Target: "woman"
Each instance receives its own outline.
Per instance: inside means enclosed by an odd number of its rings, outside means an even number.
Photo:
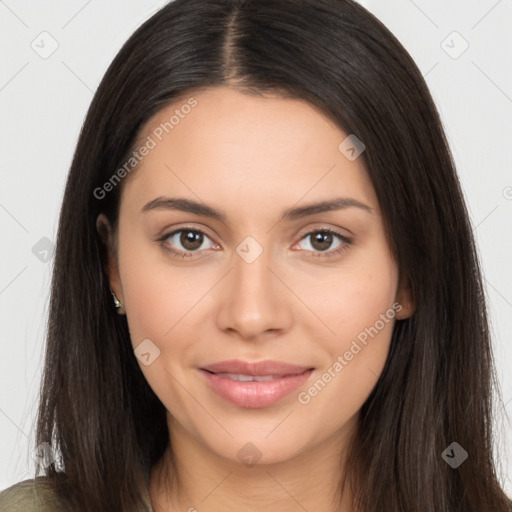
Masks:
[[[443,511],[511,511],[512,505],[499,486],[492,457],[492,359],[481,276],[468,216],[439,116],[421,74],[403,47],[379,21],[357,4],[347,0],[220,0],[175,0],[142,25],[122,48],[99,86],[84,125],[69,175],[61,212],[53,279],[46,360],[37,428],[37,445],[47,447],[45,475],[6,490],[0,500],[28,511],[38,498],[40,510],[127,511],[202,510]]]

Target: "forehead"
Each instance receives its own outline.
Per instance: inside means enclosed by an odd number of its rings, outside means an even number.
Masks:
[[[377,205],[373,188],[361,158],[350,161],[339,148],[348,135],[316,107],[302,100],[270,96],[249,95],[226,87],[215,87],[184,95],[155,114],[145,125],[138,138],[138,144],[151,146],[127,182],[125,192],[136,204],[178,190],[187,195],[206,196],[223,201],[243,196],[248,202],[272,198],[289,203],[297,202],[302,196],[306,199],[324,199],[334,187],[339,195],[356,195],[358,199]]]

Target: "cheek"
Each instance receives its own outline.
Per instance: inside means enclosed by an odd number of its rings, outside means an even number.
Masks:
[[[349,280],[345,279],[342,293],[338,294],[337,306],[335,310],[331,308],[332,321],[337,340],[334,345],[341,343],[340,349],[346,347],[347,342],[357,339],[363,343],[371,331],[373,337],[379,336],[379,339],[388,338],[391,332],[394,315],[393,305],[396,292],[396,280],[393,272],[389,269],[383,269],[380,274],[372,272],[367,274],[361,273]]]
[[[127,242],[122,252],[123,256],[120,262],[120,272],[125,300],[127,318],[134,347],[144,339],[149,338],[160,346],[168,339],[187,317],[198,298],[201,276],[197,269],[188,269],[173,267],[167,263],[165,251],[157,247],[150,247],[147,240],[143,240],[136,244],[127,238]]]
[[[328,429],[344,423],[358,411],[373,390],[387,359],[396,313],[400,307],[395,301],[398,274],[393,260],[384,256],[385,252],[375,251],[375,256],[345,268],[337,274],[323,294],[316,294],[316,302],[324,320],[332,332],[323,336],[322,348],[326,356],[315,380],[309,388],[305,388],[297,400],[316,415],[325,419],[324,428]],[[329,296],[334,300],[326,300]]]
[[[138,363],[149,385],[167,409],[177,413],[183,423],[188,423],[186,411],[191,407],[179,383],[186,382],[183,369],[187,367],[187,356],[191,339],[185,332],[193,330],[189,322],[193,321],[193,305],[198,299],[198,293],[193,284],[192,274],[175,269],[165,264],[164,256],[155,254],[159,251],[139,250],[127,245],[124,249],[124,257],[120,262],[120,270],[126,306],[126,314],[132,345],[139,360]],[[147,347],[139,353],[150,352],[150,363],[146,365],[138,354],[138,345]]]
[[[390,336],[394,317],[394,304],[397,291],[398,274],[396,265],[383,242],[374,244],[366,250],[355,253],[338,269],[329,272],[329,279],[318,279],[319,286],[313,287],[311,281],[307,286],[307,295],[311,308],[324,323],[326,328],[323,332],[332,334],[323,336],[326,341],[328,351],[332,354],[349,349],[351,341],[358,338],[364,342],[365,334],[369,329],[376,335],[373,326],[377,328],[382,339]]]
[[[169,411],[186,411],[190,405],[183,398],[183,392],[179,383],[184,382],[186,378],[184,370],[190,366],[191,349],[197,339],[189,334],[199,330],[195,306],[210,287],[211,276],[197,268],[174,267],[167,262],[165,251],[158,249],[148,249],[147,241],[134,243],[126,237],[127,241],[121,253],[120,270],[126,309],[126,314],[132,345],[139,360],[139,365],[149,385]],[[150,364],[146,365],[138,354],[150,352]],[[142,350],[138,346],[150,348]]]

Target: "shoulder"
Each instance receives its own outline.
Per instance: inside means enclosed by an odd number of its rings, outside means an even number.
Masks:
[[[61,510],[57,499],[48,483],[48,477],[40,476],[34,479],[31,479],[20,482],[0,492],[0,512],[30,512],[34,511],[41,512],[58,512]]]

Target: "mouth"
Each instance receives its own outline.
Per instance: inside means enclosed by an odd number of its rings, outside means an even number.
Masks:
[[[278,361],[246,362],[237,360],[219,362],[198,369],[210,389],[230,404],[241,407],[250,408],[261,408],[275,404],[307,381],[313,372],[315,368],[295,365]]]

